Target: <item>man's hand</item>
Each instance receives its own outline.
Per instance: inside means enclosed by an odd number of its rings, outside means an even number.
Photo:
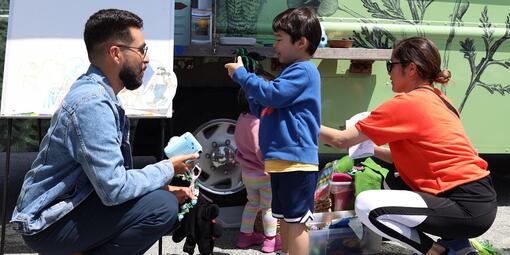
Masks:
[[[189,188],[190,187],[185,187],[166,185],[166,186],[162,188],[167,191],[172,192],[176,197],[179,203],[180,204],[184,203],[186,200],[190,199],[194,199],[196,198]]]
[[[241,56],[239,56],[236,58],[236,62],[232,63],[228,63],[224,65],[228,72],[228,74],[232,79],[233,75],[238,68],[244,66],[242,60]]]
[[[198,152],[193,154],[183,155],[178,155],[173,157],[169,159],[172,163],[174,168],[174,173],[177,174],[183,174],[189,171],[193,166],[193,165],[186,164],[184,161],[197,159],[199,156]]]

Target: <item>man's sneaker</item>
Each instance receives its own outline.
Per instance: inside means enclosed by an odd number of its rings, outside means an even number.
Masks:
[[[243,234],[245,233],[240,233],[238,237],[237,243],[237,247],[240,248],[247,248],[253,245],[263,244],[265,237],[263,234],[259,233],[252,233],[251,235]]]
[[[438,239],[437,242],[442,246],[448,249],[449,249],[448,254],[450,254],[450,251],[456,252],[453,254],[460,255],[470,255],[477,254],[477,249],[473,248],[469,240],[467,239],[456,239],[450,240]]]
[[[266,237],[265,238],[262,245],[261,251],[265,253],[271,253],[277,251],[281,249],[281,240],[280,235],[277,235],[271,239]]]

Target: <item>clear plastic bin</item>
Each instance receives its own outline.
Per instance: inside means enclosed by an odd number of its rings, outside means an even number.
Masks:
[[[333,202],[334,206],[334,211],[338,211],[347,210],[353,209],[354,203],[353,198],[354,194],[354,190],[352,182],[331,182],[330,186],[331,192],[332,193],[334,198]]]
[[[309,255],[335,255],[340,254],[344,255],[371,254],[379,254],[381,251],[382,238],[363,225],[363,232],[362,237],[360,240],[349,226],[339,228],[331,229],[326,228],[318,230],[309,230]],[[345,217],[352,217],[355,213],[352,211],[336,211],[338,212],[314,213],[314,219],[311,223],[312,228],[317,227],[323,227],[327,225],[332,221],[339,220]]]

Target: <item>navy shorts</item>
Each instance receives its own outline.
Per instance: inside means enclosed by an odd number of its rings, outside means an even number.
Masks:
[[[308,220],[313,219],[314,201],[314,195],[317,183],[318,171],[295,171],[293,172],[270,173],[271,178],[272,198],[272,211],[273,217],[284,220],[289,223],[306,223]]]

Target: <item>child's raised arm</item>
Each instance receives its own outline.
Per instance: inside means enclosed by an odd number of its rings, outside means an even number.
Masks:
[[[228,73],[228,74],[232,79],[232,77],[235,72],[239,67],[243,67],[244,66],[242,60],[241,56],[239,56],[234,60],[237,60],[233,63],[228,63],[223,66],[227,69]]]

